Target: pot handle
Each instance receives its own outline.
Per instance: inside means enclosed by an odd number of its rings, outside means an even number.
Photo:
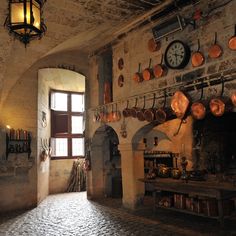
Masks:
[[[164,97],[163,110],[165,108],[167,99],[167,93],[165,89],[164,92]]]
[[[135,102],[135,106],[133,107],[137,107],[138,99],[138,97],[136,97]]]
[[[149,64],[149,70],[151,68],[152,60],[150,57]]]
[[[224,79],[225,78],[221,77],[222,87],[221,93],[221,97],[223,97],[224,91]]]
[[[143,109],[145,109],[146,103],[146,96],[143,97],[144,101]]]
[[[200,40],[198,38],[198,47],[197,52],[201,51],[200,50]]]
[[[153,95],[153,101],[152,108],[154,108],[155,104],[156,96],[155,92]]]
[[[141,69],[141,63],[139,63],[138,68],[138,73],[140,73]]]

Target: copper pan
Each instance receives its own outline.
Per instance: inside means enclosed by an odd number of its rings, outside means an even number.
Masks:
[[[106,123],[107,121],[107,112],[105,106],[104,108],[103,106],[102,111],[100,114],[100,121]]]
[[[143,80],[142,74],[140,73],[141,67],[141,63],[139,63],[139,65],[138,72],[135,73],[133,77],[133,80],[138,83],[142,82]]]
[[[113,122],[114,120],[113,121],[113,116],[114,110],[113,105],[112,103],[112,108],[110,112],[107,113],[107,122]]]
[[[163,55],[162,53],[160,64],[158,64],[153,67],[153,71],[155,78],[159,78],[166,75],[167,73],[167,69],[163,64]]]
[[[177,118],[182,119],[184,117],[189,105],[189,100],[185,94],[181,91],[176,91],[171,100],[171,107]]]
[[[128,108],[129,104],[129,102],[127,99],[127,107],[122,111],[124,112],[122,112],[124,117],[126,118],[130,116],[130,108]]]
[[[205,118],[206,114],[206,107],[203,102],[202,100],[203,96],[203,86],[202,84],[201,96],[199,100],[200,101],[194,102],[191,106],[191,114],[194,119],[199,120],[203,120],[201,119]]]
[[[152,79],[154,76],[153,75],[153,71],[151,67],[152,61],[152,60],[150,57],[149,63],[149,67],[143,70],[142,74],[143,80],[147,81]]]
[[[203,65],[203,64],[205,60],[203,53],[200,50],[200,42],[198,38],[198,47],[197,51],[196,51],[192,54],[191,61],[193,67],[198,67],[202,65]]]
[[[144,121],[145,119],[144,115],[146,108],[145,110],[146,102],[146,98],[144,95],[144,104],[142,109],[137,112],[137,117],[139,121]]]
[[[162,124],[163,123],[167,121],[173,114],[170,108],[166,107],[167,99],[167,95],[165,90],[164,97],[163,107],[158,109],[157,109],[155,114],[156,118],[157,121]]]
[[[228,47],[232,50],[236,50],[236,23],[235,26],[235,31],[233,36],[229,39],[228,43]]]
[[[224,99],[223,101],[224,85],[224,81],[222,78],[222,87],[221,94],[219,98],[213,98],[210,100],[210,104],[209,105],[211,113],[215,116],[218,117],[222,116],[225,112],[226,106]]]
[[[215,40],[213,45],[209,48],[208,53],[209,57],[213,59],[218,58],[222,55],[223,51],[220,45],[218,44],[217,43],[217,34],[215,31]]]
[[[153,122],[155,119],[155,112],[156,110],[155,105],[156,95],[154,92],[153,97],[153,103],[151,108],[145,110],[144,115],[145,120],[149,122]]]
[[[135,100],[135,106],[134,107],[130,109],[130,116],[133,116],[131,117],[136,118],[137,116],[137,112],[141,109],[137,107],[138,99],[137,97]]]
[[[117,104],[116,102],[116,110],[113,114],[113,121],[120,121],[121,117],[121,114],[119,110],[118,112]]]
[[[231,99],[232,103],[236,108],[236,91],[235,91],[231,94]]]
[[[161,47],[161,42],[160,41],[156,42],[154,38],[151,38],[148,42],[148,49],[150,52],[154,52],[158,51]]]

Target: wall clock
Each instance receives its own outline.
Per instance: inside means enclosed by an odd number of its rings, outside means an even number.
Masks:
[[[190,50],[189,46],[183,42],[179,40],[174,40],[176,41],[173,41],[167,46],[164,57],[165,62],[166,66],[172,69],[181,69],[185,67],[188,63],[189,62],[191,53]]]

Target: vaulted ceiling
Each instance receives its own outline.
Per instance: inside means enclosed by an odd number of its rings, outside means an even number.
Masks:
[[[9,36],[7,30],[3,27],[0,28],[0,106],[1,104],[1,99],[6,98],[8,92],[24,72],[26,71],[41,58],[47,55],[64,51],[75,50],[79,50],[88,53],[99,47],[114,36],[118,30],[138,17],[149,12],[175,1],[173,0],[105,0],[100,1],[94,0],[49,0],[45,3],[43,16],[47,27],[46,35],[39,41],[38,40],[32,41],[26,50],[23,44]],[[0,6],[1,25],[3,25],[7,14],[8,0],[2,0]]]

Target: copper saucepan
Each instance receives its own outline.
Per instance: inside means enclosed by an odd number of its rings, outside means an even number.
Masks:
[[[141,63],[139,63],[139,65],[138,72],[135,73],[133,77],[133,80],[138,83],[142,82],[143,80],[142,74],[140,73],[141,67]]]
[[[146,81],[151,80],[153,77],[153,71],[151,67],[152,60],[150,57],[149,63],[149,67],[143,70],[142,75],[143,79]]]
[[[217,43],[217,34],[215,31],[215,37],[214,44],[209,48],[208,53],[209,57],[213,59],[218,58],[222,55],[223,51],[220,45],[218,44]]]
[[[144,95],[144,104],[142,109],[137,112],[137,117],[139,121],[144,121],[145,119],[144,115],[146,108],[145,110],[146,102],[146,98]]]
[[[228,43],[228,47],[232,50],[236,50],[236,24],[235,25],[234,29],[235,27],[234,31],[235,29],[235,31],[233,36],[229,39]]]
[[[203,65],[203,64],[205,60],[203,53],[200,50],[200,41],[198,38],[198,47],[197,51],[196,51],[192,54],[191,61],[193,67],[198,67],[202,65]]]
[[[122,113],[125,118],[126,118],[130,116],[130,110],[128,106],[129,106],[129,102],[127,99],[127,105],[125,109],[124,109]]]
[[[201,119],[205,118],[206,112],[206,108],[202,101],[203,95],[203,86],[202,84],[201,96],[199,100],[200,101],[194,102],[191,106],[191,114],[193,118],[197,120],[201,120]]]
[[[137,116],[137,112],[141,109],[137,107],[138,99],[137,97],[135,100],[135,106],[134,107],[130,109],[130,115],[134,118],[138,117]]]
[[[210,105],[209,103],[210,110],[213,115],[217,117],[219,117],[223,115],[225,111],[225,107],[226,107],[224,102],[222,98],[223,98],[224,88],[224,81],[222,77],[222,88],[220,98],[212,98],[210,101]]]
[[[155,119],[155,114],[156,108],[154,108],[155,106],[156,95],[154,92],[153,97],[153,103],[151,108],[145,110],[144,115],[145,120],[149,122],[153,122]]]
[[[234,91],[231,95],[231,100],[232,104],[236,107],[236,91]]]
[[[167,73],[167,68],[166,68],[164,64],[163,66],[163,55],[162,53],[160,64],[158,64],[153,67],[153,71],[155,78],[159,78],[166,75]]]
[[[148,42],[148,50],[151,52],[155,52],[159,50],[161,46],[161,42],[159,41],[157,42],[153,39],[155,38],[151,38]]]
[[[162,124],[163,123],[168,119],[171,117],[172,113],[171,108],[170,110],[167,106],[166,108],[167,98],[167,94],[165,90],[164,94],[164,98],[163,107],[158,109],[157,109],[155,114],[156,118],[157,121]]]
[[[114,114],[113,112],[113,121],[120,121],[121,117],[121,114],[119,110],[118,112],[117,104],[116,102],[116,110]]]

